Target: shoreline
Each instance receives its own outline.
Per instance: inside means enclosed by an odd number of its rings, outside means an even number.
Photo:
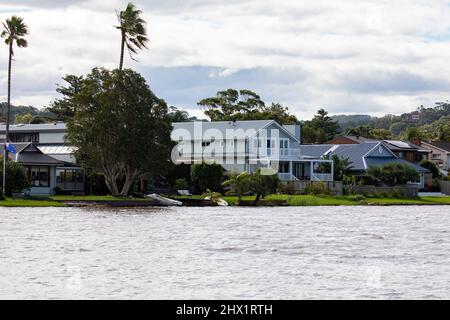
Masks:
[[[442,197],[421,197],[417,199],[393,197],[380,197],[348,196],[312,195],[270,195],[264,199],[260,200],[256,206],[251,205],[254,198],[253,196],[246,196],[242,198],[242,204],[237,206],[237,197],[233,196],[224,196],[223,199],[228,202],[230,207],[279,207],[314,206],[410,206],[414,205],[418,206],[435,205],[450,205],[450,196]],[[119,207],[124,208],[149,207],[165,207],[152,200],[137,198],[116,198],[109,196],[52,196],[54,197],[27,199],[14,199],[10,198],[0,201],[0,207],[108,207],[115,208]],[[214,204],[201,201],[201,196],[184,196],[173,198],[186,203],[181,207],[193,207],[218,206]],[[199,205],[194,205],[196,201]]]

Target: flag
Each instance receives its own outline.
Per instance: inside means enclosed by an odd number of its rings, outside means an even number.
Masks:
[[[17,153],[16,147],[12,144],[10,143],[6,143],[5,148],[8,152],[10,152],[14,154]]]

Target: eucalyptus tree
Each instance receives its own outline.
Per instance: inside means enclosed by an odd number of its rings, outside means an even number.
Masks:
[[[126,47],[129,53],[131,59],[135,60],[133,55],[137,53],[137,51],[146,48],[149,41],[146,30],[146,21],[141,18],[142,11],[137,9],[134,4],[130,2],[127,6],[125,10],[116,13],[120,25],[115,27],[121,31],[121,48],[119,69],[122,70],[123,68],[124,52]]]
[[[6,22],[2,22],[4,28],[0,36],[5,39],[5,44],[8,46],[9,50],[8,77],[7,112],[6,110],[6,125],[5,142],[3,168],[3,194],[5,194],[6,168],[6,164],[8,151],[6,149],[6,145],[9,141],[9,126],[10,120],[11,98],[11,82],[12,64],[14,53],[14,44],[19,48],[24,48],[28,46],[28,41],[24,38],[28,33],[28,29],[22,18],[14,15],[9,19],[6,20]]]

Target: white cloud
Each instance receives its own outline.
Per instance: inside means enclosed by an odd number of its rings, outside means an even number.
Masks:
[[[195,109],[197,101],[227,87],[252,88],[268,99],[286,104],[300,117],[310,117],[320,105],[334,113],[365,112],[373,114],[398,113],[410,110],[422,104],[431,104],[448,98],[450,78],[450,1],[446,0],[377,0],[311,1],[287,0],[275,2],[270,0],[228,1],[213,0],[167,1],[141,0],[135,4],[144,11],[151,40],[150,50],[138,54],[139,63],[131,62],[127,57],[126,64],[144,73],[168,102]],[[113,27],[116,23],[114,9],[125,7],[126,1],[18,1],[3,1],[0,5],[0,20],[17,13],[24,17],[30,28],[29,48],[17,50],[14,66],[14,102],[44,106],[55,94],[55,85],[65,73],[85,74],[94,66],[113,67],[117,65],[119,53],[119,34]],[[0,100],[5,98],[6,60],[0,59]],[[191,81],[181,80],[188,67]],[[0,56],[7,57],[7,47],[1,46]],[[159,67],[158,78],[151,72]],[[203,68],[210,68],[208,72],[199,72]],[[170,81],[162,80],[166,75],[170,76]]]

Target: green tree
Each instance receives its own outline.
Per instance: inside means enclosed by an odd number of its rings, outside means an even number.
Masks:
[[[145,26],[146,22],[140,17],[142,12],[136,8],[134,4],[130,2],[127,6],[125,10],[116,13],[120,25],[115,27],[120,30],[121,34],[121,48],[119,69],[122,70],[123,66],[125,45],[127,49],[131,58],[131,59],[135,60],[133,55],[137,53],[138,50],[142,50],[143,48],[147,48],[147,44],[149,40],[146,30]]]
[[[75,156],[82,166],[92,171],[102,173],[105,177],[105,182],[112,195],[116,196],[120,195],[126,196],[135,180],[164,172],[169,164],[170,151],[172,144],[170,139],[171,125],[167,115],[168,108],[165,102],[155,96],[141,75],[129,69],[121,70],[110,70],[96,68],[81,81],[79,91],[64,97],[74,107],[74,116],[68,119],[67,126],[67,141],[77,149]],[[120,192],[118,183],[119,179],[124,181]]]
[[[271,175],[263,175],[259,169],[257,172],[251,175],[250,180],[250,191],[256,195],[256,196],[252,204],[254,207],[262,197],[263,200],[267,195],[274,193],[278,189],[280,182],[279,178],[277,174]]]
[[[441,175],[438,167],[432,162],[424,159],[420,162],[420,166],[421,166],[427,169],[432,173],[432,177],[434,178],[438,178],[442,176]]]
[[[393,163],[388,163],[382,166],[370,166],[367,170],[367,175],[371,176],[377,179],[386,184],[391,186],[399,184],[401,185],[411,181],[419,181],[419,175],[417,171],[409,165],[404,163],[400,163],[392,162]]]
[[[323,109],[319,109],[313,119],[309,123],[314,129],[319,130],[323,130],[324,134],[320,134],[318,138],[318,143],[323,143],[334,138],[336,134],[340,132],[340,127],[337,121],[333,120],[329,115],[328,117],[328,112]]]
[[[370,129],[369,134],[369,138],[379,140],[390,140],[392,139],[392,135],[390,131],[386,129],[376,128],[374,129]]]
[[[223,167],[219,164],[210,164],[202,163],[200,164],[191,164],[191,185],[194,189],[194,193],[201,194],[205,192],[207,188],[214,191],[222,191],[221,185],[223,180],[223,175],[224,171]]]
[[[184,110],[179,109],[175,107],[172,106],[168,108],[170,111],[168,115],[172,123],[175,122],[187,122],[197,120],[199,120],[195,117],[190,116],[188,112]]]
[[[11,195],[12,193],[16,193],[21,192],[25,189],[30,187],[30,183],[25,168],[17,162],[11,161],[8,160],[6,166],[6,184],[5,195]],[[3,161],[3,158],[0,159]]]
[[[340,157],[337,155],[333,155],[332,158],[333,162],[333,166],[334,180],[338,181],[342,181],[345,175],[350,175],[353,167],[352,164],[353,162],[350,161],[349,158]]]
[[[24,38],[28,33],[28,29],[22,18],[16,16],[12,16],[11,18],[6,20],[6,23],[2,23],[4,28],[1,34],[1,38],[5,38],[5,42],[9,49],[8,77],[7,109],[6,116],[6,124],[5,141],[9,143],[9,132],[11,105],[11,92],[12,64],[14,53],[14,43],[20,48],[24,48],[28,46],[28,41]],[[3,174],[3,186],[5,186],[6,181],[5,181],[7,173],[6,170],[6,160],[8,159],[6,148],[4,153]]]
[[[308,123],[304,123],[301,127],[301,132],[302,144],[312,144],[316,143],[319,139],[319,131],[314,128],[307,122]]]
[[[63,97],[54,101],[47,110],[52,113],[56,115],[57,120],[63,121],[67,121],[74,117],[76,111],[76,107],[74,103],[72,98],[81,91],[84,83],[84,78],[81,76],[67,75],[62,78],[67,84],[66,86],[58,85],[56,91]]]
[[[25,113],[27,114],[20,115],[16,114],[14,123],[17,124],[29,124],[33,117],[34,116],[29,113]]]
[[[249,90],[241,90],[230,89],[223,91],[218,91],[215,97],[203,99],[197,103],[202,107],[205,115],[209,117],[211,121],[223,121],[236,120],[236,117],[243,113],[254,113],[264,106],[266,105],[257,94]]]
[[[227,194],[236,195],[238,198],[237,205],[239,205],[242,201],[242,197],[245,193],[249,192],[249,189],[251,185],[251,175],[247,172],[245,171],[241,173],[232,172],[229,177],[229,179],[222,183],[224,187],[229,187],[230,189]]]
[[[420,139],[423,138],[423,135],[421,131],[416,127],[409,127],[406,129],[405,138],[408,141],[412,141],[413,139],[420,138]]]

